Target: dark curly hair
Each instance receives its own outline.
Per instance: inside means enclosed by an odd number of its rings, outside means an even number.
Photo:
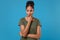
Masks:
[[[32,1],[27,1],[26,6],[26,10],[28,6],[31,6],[34,10],[34,2]]]

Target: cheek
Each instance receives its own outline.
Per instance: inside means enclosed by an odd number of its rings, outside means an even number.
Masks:
[[[33,14],[33,11],[30,13]]]
[[[30,13],[26,11],[27,15],[28,14]]]
[[[32,11],[31,13],[33,13]]]

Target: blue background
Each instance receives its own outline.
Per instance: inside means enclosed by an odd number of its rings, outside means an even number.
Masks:
[[[25,9],[26,1],[28,0],[0,0],[0,40],[20,40],[21,36],[19,35],[20,27],[19,28],[18,23],[20,19],[21,18],[26,16],[26,11],[25,13],[26,10]],[[42,25],[41,30],[41,39],[39,40],[60,40],[60,0],[34,0],[35,3],[35,7],[34,16],[39,19]]]

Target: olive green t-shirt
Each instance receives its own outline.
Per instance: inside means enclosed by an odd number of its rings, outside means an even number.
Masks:
[[[37,32],[37,26],[39,25],[41,28],[41,24],[40,21],[36,18],[33,17],[34,21],[31,22],[28,34],[36,34]],[[24,25],[25,28],[27,24],[27,20],[26,22],[25,18],[21,18],[19,21],[18,26],[23,25]],[[25,37],[21,36],[23,37],[19,40],[38,40],[38,39],[27,37]]]

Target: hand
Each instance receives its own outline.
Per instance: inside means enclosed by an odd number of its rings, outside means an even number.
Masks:
[[[30,22],[32,21],[32,17],[31,16],[27,18],[27,21]]]

